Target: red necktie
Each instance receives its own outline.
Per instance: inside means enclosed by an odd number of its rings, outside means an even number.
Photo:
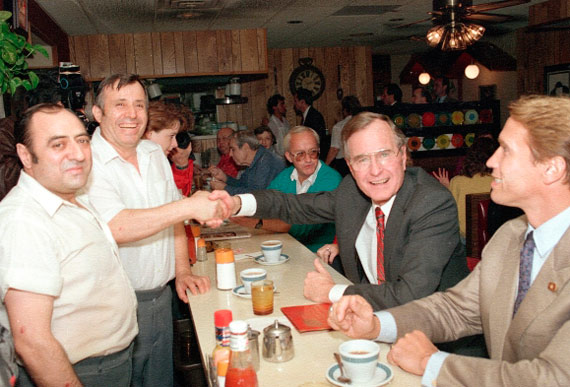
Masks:
[[[380,207],[376,207],[375,212],[376,217],[377,221],[377,228],[376,232],[377,238],[377,275],[378,283],[380,284],[385,281],[384,260],[384,253],[383,255],[384,247],[384,241],[383,243],[384,235],[384,215]]]

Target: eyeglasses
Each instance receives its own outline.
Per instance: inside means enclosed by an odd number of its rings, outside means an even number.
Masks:
[[[396,151],[387,149],[389,150],[380,150],[359,155],[355,156],[356,157],[350,159],[350,164],[354,170],[358,171],[362,171],[368,169],[372,164],[372,159],[374,159],[377,165],[384,165],[394,160],[401,150]]]
[[[305,159],[306,155],[307,155],[312,159],[317,159],[320,153],[320,149],[313,149],[306,151],[302,151],[295,153],[290,153],[292,154],[295,161],[301,161]]]

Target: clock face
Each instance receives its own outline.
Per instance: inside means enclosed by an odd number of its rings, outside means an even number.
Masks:
[[[315,67],[310,65],[308,66],[301,66],[295,69],[292,73],[289,80],[290,88],[292,94],[295,94],[296,90],[300,88],[304,88],[312,92],[313,100],[318,99],[324,91],[325,87],[325,79],[321,71]]]

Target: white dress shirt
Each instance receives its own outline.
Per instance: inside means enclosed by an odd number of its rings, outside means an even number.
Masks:
[[[282,120],[273,115],[272,114],[269,120],[268,126],[272,132],[275,137],[276,141],[275,147],[275,152],[281,156],[285,155],[284,154],[283,139],[285,135],[286,135],[290,128],[290,124],[284,116]]]

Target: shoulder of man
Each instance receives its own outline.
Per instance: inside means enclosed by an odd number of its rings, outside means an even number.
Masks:
[[[294,166],[290,166],[282,170],[273,180],[269,185],[267,188],[270,189],[280,189],[279,186],[280,186],[287,183],[287,182],[291,182],[290,174],[293,172]]]
[[[418,207],[423,208],[427,211],[435,207],[444,206],[456,206],[455,201],[450,191],[421,168],[417,167],[408,167],[406,170],[403,184],[397,194],[395,204],[400,206],[407,210]]]
[[[333,168],[325,164],[324,162],[320,161],[321,167],[319,170],[317,177],[317,180],[322,179],[328,179],[336,181],[337,181],[339,184],[342,179],[342,176]]]

